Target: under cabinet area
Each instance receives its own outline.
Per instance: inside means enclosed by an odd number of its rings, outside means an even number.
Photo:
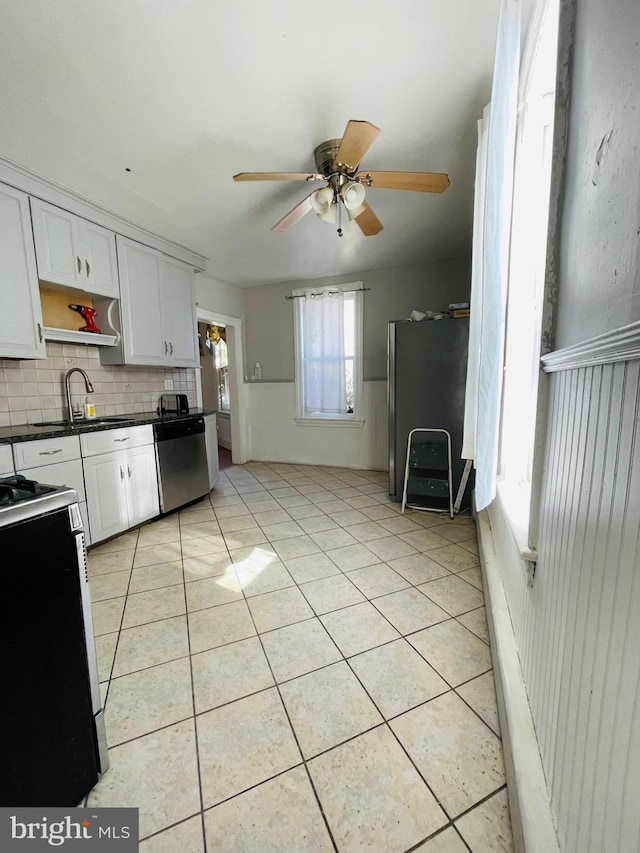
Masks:
[[[46,354],[35,257],[29,212],[29,200],[26,194],[0,183],[0,357],[25,359],[32,358],[45,358]]]
[[[90,293],[117,298],[119,291],[115,234],[111,231],[65,210],[32,197],[31,208],[35,246],[39,278],[44,281],[80,289]]]
[[[81,440],[89,522],[92,542],[98,542],[158,515],[159,511],[158,485],[153,434],[151,425],[130,428],[102,431],[80,435]]]
[[[185,367],[198,367],[194,271],[191,267],[137,242],[117,236],[119,274],[121,290],[119,344],[109,351],[101,351],[101,361],[106,364],[128,364]]]

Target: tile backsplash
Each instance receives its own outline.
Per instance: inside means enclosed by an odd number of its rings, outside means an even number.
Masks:
[[[195,370],[183,368],[162,368],[101,365],[98,348],[94,346],[58,343],[47,343],[47,359],[21,361],[0,358],[0,427],[50,420],[59,420],[67,417],[64,384],[64,375],[71,367],[79,367],[86,371],[94,387],[94,392],[89,399],[95,403],[97,415],[116,415],[154,411],[164,390],[164,379],[173,379],[173,392],[187,394],[190,406],[196,406]],[[73,402],[84,402],[86,394],[84,383],[80,375],[75,373],[71,383]]]

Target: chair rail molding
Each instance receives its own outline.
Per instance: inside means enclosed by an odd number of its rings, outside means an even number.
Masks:
[[[577,344],[551,352],[541,357],[543,370],[548,373],[626,361],[640,358],[640,320],[591,338]]]

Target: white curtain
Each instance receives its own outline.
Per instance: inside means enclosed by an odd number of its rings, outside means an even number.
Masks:
[[[334,292],[330,295],[316,296],[308,295],[301,300],[302,320],[302,337],[304,414],[344,415],[346,410],[345,360],[344,331],[344,297],[342,292]]]
[[[471,311],[469,336],[463,439],[461,458],[476,460],[476,440],[478,385],[479,377],[482,300],[483,247],[488,131],[490,116],[490,105],[483,110],[483,117],[478,122],[478,141],[476,163],[471,286],[470,307]]]
[[[518,98],[518,73],[520,57],[520,0],[502,0],[498,28],[488,133],[482,238],[481,311],[471,314],[471,335],[476,347],[479,336],[479,364],[477,374],[477,393],[469,386],[469,397],[477,396],[476,404],[469,398],[466,403],[475,409],[476,508],[481,511],[495,498],[498,457],[498,446],[503,365],[511,215]],[[465,446],[473,440],[466,437]],[[471,414],[466,420],[473,423]]]

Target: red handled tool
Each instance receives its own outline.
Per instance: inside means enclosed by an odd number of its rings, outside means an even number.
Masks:
[[[69,308],[81,314],[86,323],[86,325],[79,329],[79,331],[86,332],[100,333],[100,331],[96,325],[94,319],[94,317],[97,312],[94,308],[87,306],[75,304],[69,304]]]

